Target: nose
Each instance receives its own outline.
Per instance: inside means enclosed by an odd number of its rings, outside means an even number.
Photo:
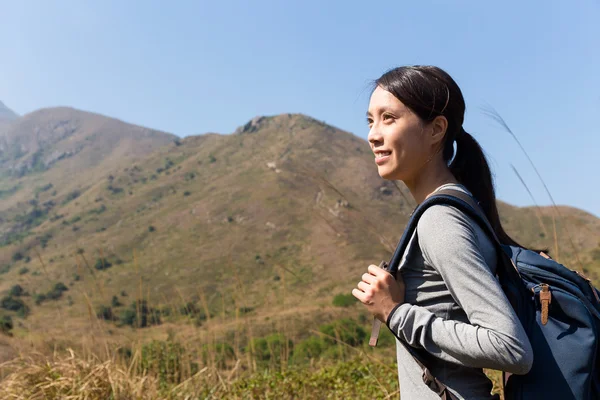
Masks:
[[[383,137],[379,130],[375,124],[373,124],[368,134],[367,138],[369,143],[374,144],[378,144],[382,142]]]

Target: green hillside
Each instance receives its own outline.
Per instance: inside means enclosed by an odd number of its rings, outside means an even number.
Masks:
[[[21,350],[33,347],[42,351],[73,346],[95,351],[176,336],[181,343],[203,346],[228,343],[235,354],[256,344],[252,340],[279,333],[296,344],[313,336],[318,328],[346,316],[368,327],[368,317],[346,297],[368,264],[388,260],[415,204],[404,186],[379,178],[368,144],[362,139],[304,115],[292,114],[255,118],[230,135],[208,134],[177,139],[173,136],[82,111],[62,108],[42,110],[14,120],[4,130],[0,159],[0,288],[4,314],[13,318],[12,337],[5,339],[3,359],[8,359]],[[600,219],[574,208],[519,208],[500,202],[501,216],[508,232],[527,246],[547,248],[558,260],[589,275],[600,285]]]

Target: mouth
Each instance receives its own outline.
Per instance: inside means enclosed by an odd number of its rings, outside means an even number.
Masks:
[[[376,164],[380,165],[384,163],[390,158],[391,152],[389,151],[379,151],[375,153],[375,160]]]

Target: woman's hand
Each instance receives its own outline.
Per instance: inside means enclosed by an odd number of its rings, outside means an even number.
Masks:
[[[369,265],[368,272],[362,275],[362,281],[358,283],[357,288],[352,290],[352,294],[365,305],[368,310],[377,318],[385,323],[389,314],[395,306],[404,302],[405,290],[404,283],[399,273],[399,279],[397,280],[388,272],[375,265]]]

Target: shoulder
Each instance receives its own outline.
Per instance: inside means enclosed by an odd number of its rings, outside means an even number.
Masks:
[[[476,225],[475,221],[461,211],[454,207],[449,205],[438,204],[430,207],[424,211],[417,224],[417,231],[420,237],[425,236],[432,236],[439,237],[450,236],[454,234],[458,231],[462,232],[465,231],[473,233]]]
[[[425,211],[419,220],[417,226],[417,234],[420,246],[423,253],[431,255],[435,253],[443,256],[445,254],[449,256],[454,254],[458,251],[463,251],[467,248],[479,247],[478,239],[477,235],[476,222],[455,207],[448,205],[433,205]]]

